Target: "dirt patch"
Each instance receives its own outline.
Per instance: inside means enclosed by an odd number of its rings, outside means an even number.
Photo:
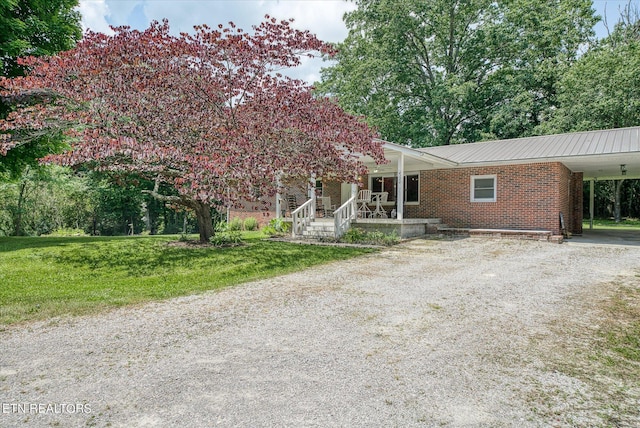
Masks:
[[[569,418],[565,417],[565,410],[546,394],[539,392],[545,390],[543,385],[531,392],[530,398],[537,412],[544,417],[553,416],[567,424],[579,422],[583,425],[624,426],[640,426],[640,420],[640,297],[640,275],[635,271],[616,276],[614,280],[596,284],[590,284],[576,294],[572,308],[561,312],[549,322],[549,334],[536,338],[531,347],[547,357],[546,369],[566,376],[582,384],[570,393],[565,392],[566,399],[564,404],[571,403],[574,407]]]

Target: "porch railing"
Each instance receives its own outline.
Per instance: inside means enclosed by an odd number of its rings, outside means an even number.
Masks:
[[[353,196],[342,205],[334,211],[334,228],[335,238],[338,239],[350,228],[351,222],[355,219],[357,214],[356,205],[356,198],[357,197]]]
[[[315,198],[311,198],[302,205],[296,209],[292,213],[292,236],[295,237],[302,234],[304,230],[311,222],[315,217],[316,207]]]

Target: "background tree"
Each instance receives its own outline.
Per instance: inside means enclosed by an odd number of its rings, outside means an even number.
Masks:
[[[559,91],[558,97],[559,105],[550,120],[539,128],[539,133],[553,133],[616,128],[640,125],[640,13],[630,3],[624,10],[612,33],[596,44],[569,69],[563,75],[558,85]]]
[[[275,176],[306,177],[310,175],[353,182],[365,171],[358,154],[367,154],[383,161],[381,145],[373,141],[374,133],[359,118],[349,115],[328,99],[314,98],[308,84],[281,76],[277,70],[298,65],[302,56],[317,52],[330,53],[330,48],[308,32],[294,30],[288,22],[268,18],[250,34],[232,25],[213,30],[206,26],[196,28],[196,35],[171,36],[167,22],[154,24],[143,32],[117,27],[113,36],[88,32],[75,48],[52,58],[31,58],[20,63],[32,70],[28,76],[1,80],[6,97],[36,89],[51,94],[47,103],[18,109],[0,123],[5,132],[0,151],[8,152],[18,141],[11,132],[17,130],[56,132],[74,124],[65,133],[73,139],[71,151],[48,159],[64,165],[84,165],[93,169],[135,173],[156,183],[150,193],[159,200],[192,209],[197,217],[201,241],[207,241],[214,233],[211,220],[211,207],[233,205],[277,192]],[[160,192],[162,184],[175,188],[177,195],[167,195]]]
[[[546,134],[627,127],[640,125],[640,14],[637,7],[629,3],[624,9],[612,32],[605,38],[596,43],[569,69],[564,73],[558,84],[558,107],[547,122],[541,124],[536,131],[541,134]],[[631,198],[640,193],[640,183],[636,180],[613,180],[610,185],[601,182],[595,190],[601,189],[596,195],[604,194],[604,197],[595,199],[601,203],[600,212],[606,212],[619,222],[624,215],[634,215],[636,203]]]
[[[530,134],[555,102],[555,85],[563,71],[575,60],[579,49],[593,34],[592,28],[596,21],[589,0],[510,0],[499,2],[487,0],[435,0],[427,2],[418,0],[357,0],[358,9],[345,15],[345,21],[350,31],[346,40],[338,46],[337,65],[323,70],[320,92],[338,97],[341,106],[349,111],[365,114],[373,125],[379,127],[382,137],[395,142],[419,146],[475,141],[485,137],[500,138]]]
[[[80,14],[76,9],[79,0],[0,0],[0,76],[15,77],[24,74],[24,68],[18,62],[18,58],[30,55],[39,56],[47,56],[72,48],[81,37]],[[37,159],[60,150],[64,143],[63,138],[58,134],[33,133],[29,135],[22,134],[19,144],[15,144],[9,153],[0,153],[0,175],[7,177],[17,177],[26,167],[37,168]],[[6,118],[7,114],[19,104],[31,104],[39,102],[40,98],[36,93],[28,91],[24,93],[10,96],[0,96],[0,119]]]

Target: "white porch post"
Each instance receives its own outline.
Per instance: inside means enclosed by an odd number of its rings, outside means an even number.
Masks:
[[[276,218],[281,218],[282,215],[281,210],[281,195],[280,191],[281,185],[281,177],[279,172],[276,176],[276,181],[277,189],[275,205],[276,214]]]
[[[595,180],[591,178],[590,183],[590,191],[589,208],[590,220],[589,225],[589,229],[592,230],[593,229],[594,215],[594,184]]]
[[[308,199],[313,200],[312,204],[311,217],[315,221],[316,209],[315,203],[316,199],[315,191],[316,189],[316,175],[317,174],[313,173],[310,178],[309,184],[308,187]]]
[[[309,181],[308,190],[308,198],[310,199],[314,197],[315,197],[315,191],[316,179],[316,175],[314,174],[313,173],[310,177]]]
[[[397,220],[403,220],[404,216],[404,153],[400,152],[398,161],[398,165],[397,192],[396,196],[397,210]]]
[[[351,183],[351,198],[353,198],[353,208],[352,210],[353,214],[353,218],[354,220],[357,216],[357,205],[356,201],[358,192],[358,184],[356,183]]]

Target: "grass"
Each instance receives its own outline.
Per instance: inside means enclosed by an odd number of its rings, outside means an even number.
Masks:
[[[245,234],[246,245],[225,248],[170,245],[178,237],[60,237],[0,238],[0,325],[47,319],[59,316],[92,314],[118,307],[207,291],[299,270],[314,265],[352,257],[374,251],[370,249],[304,245],[264,240],[261,232],[249,232]]]
[[[623,219],[621,222],[617,223],[612,219],[594,219],[594,229],[606,229],[629,230],[640,230],[640,219],[630,218]],[[583,229],[588,231],[589,227],[589,219],[583,220]]]
[[[562,319],[553,329],[556,334],[552,347],[544,355],[551,369],[579,379],[590,389],[590,399],[600,402],[599,408],[593,408],[591,413],[599,415],[603,426],[636,426],[640,416],[640,408],[637,403],[640,399],[640,274],[604,284],[601,289],[595,292],[596,298],[587,301],[588,309],[577,306],[577,312],[590,312],[589,316],[570,315],[569,319]]]

